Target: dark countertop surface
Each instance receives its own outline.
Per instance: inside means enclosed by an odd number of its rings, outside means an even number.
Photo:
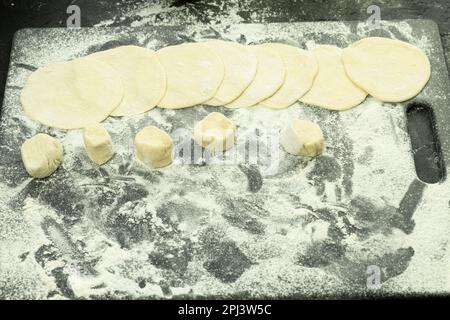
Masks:
[[[13,193],[11,199],[18,199],[16,208],[22,208],[24,199],[38,197],[38,205],[44,204],[54,209],[57,215],[63,218],[60,222],[46,215],[38,228],[42,228],[43,237],[53,244],[37,243],[32,255],[26,241],[18,241],[21,245],[11,246],[3,257],[4,262],[6,257],[14,257],[12,263],[2,267],[4,276],[0,277],[0,298],[2,294],[1,289],[7,289],[3,292],[21,295],[30,294],[33,289],[26,281],[29,275],[35,276],[30,270],[15,262],[18,260],[33,263],[38,262],[55,282],[62,295],[69,297],[73,294],[70,283],[81,283],[76,279],[69,283],[67,274],[71,272],[71,268],[68,272],[53,262],[64,261],[75,261],[74,265],[88,273],[92,273],[91,264],[96,265],[99,255],[84,255],[88,250],[82,247],[92,239],[90,233],[84,237],[83,230],[93,230],[90,219],[86,219],[86,225],[81,224],[87,208],[93,208],[92,212],[102,212],[95,209],[94,204],[106,207],[107,215],[100,215],[106,219],[98,222],[102,226],[108,229],[108,236],[125,248],[145,238],[149,232],[153,234],[153,229],[145,229],[153,224],[140,224],[123,218],[135,209],[134,205],[141,199],[146,199],[149,194],[146,188],[140,183],[135,180],[120,180],[135,174],[157,182],[174,185],[174,189],[168,188],[165,193],[161,193],[162,205],[157,209],[160,215],[187,217],[189,212],[197,210],[202,213],[198,205],[187,205],[183,202],[184,190],[178,190],[178,184],[182,187],[195,184],[196,179],[188,175],[180,184],[180,175],[175,172],[163,179],[156,174],[149,176],[147,172],[137,170],[124,158],[117,157],[116,165],[108,171],[86,170],[86,167],[77,165],[80,163],[88,165],[90,163],[79,161],[77,152],[67,152],[74,157],[66,163],[65,170],[46,181],[34,180],[25,188],[20,190],[20,198]],[[365,0],[339,1],[339,5],[328,1],[274,0],[209,0],[192,1],[187,4],[183,1],[159,0],[135,1],[119,0],[109,1],[103,0],[94,2],[85,0],[81,1],[52,0],[31,2],[30,0],[0,0],[0,87],[3,92],[4,82],[8,66],[10,47],[13,34],[18,29],[26,27],[65,27],[68,15],[66,11],[68,5],[75,4],[81,8],[81,25],[85,27],[100,26],[120,26],[145,27],[157,24],[173,24],[182,26],[186,24],[206,23],[215,24],[220,22],[225,25],[234,23],[251,22],[316,21],[331,20],[366,20],[369,15],[366,8],[374,3]],[[370,199],[353,196],[352,187],[347,187],[348,191],[336,189],[336,195],[347,191],[352,196],[348,213],[361,219],[362,226],[373,223],[373,227],[377,234],[391,229],[391,226],[406,225],[405,232],[410,232],[414,225],[410,223],[414,212],[418,207],[422,211],[422,215],[415,214],[414,223],[421,228],[415,228],[419,235],[416,239],[420,245],[409,246],[410,242],[405,246],[384,248],[385,241],[380,242],[381,253],[369,242],[370,252],[376,252],[376,260],[356,257],[358,262],[343,260],[342,268],[339,272],[348,272],[347,277],[355,279],[365,285],[367,279],[355,277],[353,270],[359,270],[360,274],[366,275],[365,266],[369,265],[390,265],[383,269],[388,277],[404,276],[403,272],[413,256],[417,257],[415,261],[424,262],[425,269],[414,264],[411,270],[426,269],[429,274],[439,274],[441,269],[434,266],[434,262],[443,260],[446,256],[446,250],[448,242],[448,215],[446,215],[449,203],[445,193],[448,189],[448,184],[437,184],[426,186],[418,180],[410,169],[404,179],[396,180],[406,183],[396,189],[394,194],[400,197],[394,202],[399,204],[398,208],[381,201],[380,206],[371,203]],[[226,238],[220,228],[205,228],[204,236],[200,239],[207,251],[215,253],[199,262],[201,272],[205,270],[222,281],[235,281],[235,274],[239,276],[252,266],[251,261],[240,248],[235,240]],[[145,265],[149,267],[155,265],[160,266],[164,273],[175,274],[174,282],[169,284],[164,282],[167,276],[159,284],[165,289],[178,286],[178,273],[184,274],[189,263],[192,259],[191,254],[197,248],[191,243],[190,238],[185,238],[176,232],[162,230],[160,235],[156,233],[158,241],[158,250],[151,250]],[[425,18],[435,20],[439,25],[448,62],[450,55],[448,51],[450,43],[449,37],[450,23],[447,17],[450,11],[445,1],[411,1],[401,0],[387,1],[383,0],[377,3],[381,9],[381,18],[385,20],[413,18]],[[342,123],[350,123],[350,121],[344,122],[340,118],[328,129],[335,133],[332,138],[342,142],[342,149],[337,156],[321,158],[313,168],[314,173],[310,179],[316,181],[326,180],[319,177],[318,172],[324,170],[327,175],[330,167],[337,170],[347,182],[359,164],[360,168],[372,156],[364,151],[366,144],[350,143],[340,135]],[[51,55],[65,46],[73,48],[78,42],[90,38],[86,34],[90,32],[97,37],[99,33],[109,36],[112,30],[101,28],[97,30],[77,30],[79,35],[69,41],[66,30],[46,30],[47,40],[34,41],[29,37],[17,36],[21,48],[27,48],[25,56],[14,55],[16,61],[25,62],[32,60],[37,52],[46,57]],[[223,199],[218,197],[217,203],[225,212],[236,210],[240,213],[249,211],[249,207],[256,208],[249,213],[239,214],[236,219],[233,215],[219,215],[231,223],[240,224],[253,232],[260,232],[265,224],[253,217],[266,217],[267,213],[264,208],[253,204],[248,199],[255,201],[261,201],[260,194],[242,196],[239,189],[227,188],[233,191],[232,197],[228,196]],[[24,135],[31,133],[24,122],[12,117],[0,131],[10,138],[8,143],[0,143],[0,150],[3,156],[5,167],[11,168],[14,161],[20,161],[17,155],[18,149],[14,147],[22,140]],[[334,244],[341,243],[341,232],[331,232],[336,241],[330,245],[321,241],[319,246],[303,253],[299,256],[302,266],[312,267],[323,264],[323,255],[326,259],[333,259],[342,255],[342,247]],[[16,232],[18,229],[9,228],[9,224],[15,227],[15,223],[11,223],[17,216],[18,222],[23,219],[19,210],[13,209],[12,211],[0,211],[0,215],[6,212],[7,220],[7,228],[2,229],[0,234],[7,235],[8,241],[15,241],[14,235],[23,239],[26,232]],[[439,92],[447,92],[444,88],[448,88],[447,74],[444,60],[439,52],[439,59],[435,65],[439,67],[439,77],[433,77],[434,83],[439,85]],[[248,179],[249,186],[254,180],[259,181],[261,174],[254,169],[245,167],[241,169],[237,167],[230,170],[240,170],[245,174],[240,176],[242,180],[237,181],[235,185],[245,185]],[[14,169],[2,171],[2,175],[11,173],[11,178],[14,188],[24,180],[16,179],[21,176],[27,178],[21,166],[19,170]],[[440,96],[433,91],[428,91],[428,96],[439,102],[440,108],[447,117],[447,94]],[[133,35],[142,43],[157,38],[157,28],[149,28],[150,33],[142,35],[133,30]],[[336,225],[335,217],[338,216],[334,210],[326,210],[322,208],[318,211],[321,217],[330,217],[331,225]],[[381,188],[388,193],[384,183],[389,179],[393,180],[390,171],[383,171],[373,170],[378,175],[385,175],[383,179],[379,179]],[[176,116],[171,116],[170,121],[182,123],[180,119],[191,119],[191,125],[195,119],[194,115],[189,118],[178,111]],[[275,270],[279,268],[268,269],[254,269],[276,276],[267,280],[279,284],[279,279],[301,279],[299,278],[279,278],[276,274],[265,270]],[[430,282],[428,278],[419,273],[409,278],[412,283]],[[75,185],[71,182],[82,175],[86,175],[88,184]],[[439,36],[434,32],[432,37],[433,41],[427,48],[434,48],[439,46]],[[386,139],[380,139],[381,144],[372,144],[380,146],[382,150],[404,150],[397,148],[387,148]],[[422,24],[419,28],[420,32],[411,33],[411,39],[420,39],[425,28]],[[399,115],[398,119],[404,119],[401,109],[382,108],[386,112],[392,112]],[[323,26],[317,29],[321,42],[327,34],[326,30]],[[153,207],[148,208],[144,206],[142,219],[147,219],[147,214],[153,214]],[[105,174],[105,185],[97,183],[99,173]],[[165,259],[167,251],[175,257],[174,264],[169,260]],[[373,129],[379,128],[378,118],[372,117]],[[180,199],[173,201],[167,194],[181,194]],[[146,282],[139,278],[135,278],[139,283],[139,288],[146,287]],[[98,194],[102,190],[102,198],[86,195],[87,190],[93,194]],[[75,230],[75,237],[68,237],[65,230]],[[300,35],[300,28],[293,28],[292,36]],[[126,267],[126,276],[134,277],[134,269],[129,271]],[[326,116],[326,110],[315,110],[324,114],[318,114],[319,119]],[[32,213],[38,212],[41,207],[36,205],[35,209],[29,208]],[[108,192],[108,183],[113,185],[114,193]],[[17,273],[9,277],[8,271],[19,269]],[[341,184],[341,180],[337,180],[333,174],[329,180],[336,180],[336,184]],[[318,184],[318,192],[324,192],[323,184]],[[141,225],[142,231],[135,232],[135,225]],[[305,277],[310,278],[309,268],[305,268]],[[58,292],[44,292],[49,298]],[[324,254],[329,247],[332,253],[329,257]],[[368,183],[377,185],[374,179],[368,178]],[[108,284],[122,283],[114,278]],[[296,197],[295,201],[302,205],[302,198]],[[21,75],[13,71],[11,79]],[[433,259],[423,259],[426,252]],[[377,219],[367,216],[367,212],[371,212]],[[436,281],[438,287],[440,283],[440,277],[434,277]],[[442,127],[447,126],[448,121],[441,121]],[[114,261],[114,265],[120,267],[121,261]],[[144,279],[151,278],[143,270]],[[286,283],[302,283],[301,281],[293,280]],[[94,289],[102,289],[101,285],[94,285]],[[444,137],[449,137],[448,131],[444,130]],[[128,135],[120,136],[124,139],[130,140]],[[202,199],[197,194],[193,194],[193,198]],[[24,281],[16,281],[22,277],[26,273]],[[208,26],[201,26],[209,30],[216,31]],[[392,213],[394,218],[383,218]],[[212,189],[223,190],[211,184]],[[387,230],[384,226],[385,221],[390,226]],[[360,269],[354,269],[355,265],[365,267]],[[83,196],[87,201],[80,201],[81,197],[76,194]],[[64,34],[58,38],[54,35],[58,33]],[[388,122],[389,129],[396,128]],[[141,127],[144,123],[136,124],[136,128]],[[278,35],[281,28],[272,33]],[[427,21],[422,21],[431,25],[434,31],[434,26]],[[360,132],[363,130],[354,130],[351,132]],[[355,157],[356,153],[364,157]],[[105,190],[96,188],[105,186]],[[38,215],[30,214],[34,219]],[[144,268],[140,262],[138,268]],[[122,274],[118,272],[118,276],[122,279]],[[329,282],[328,278],[323,278],[325,282]],[[71,146],[76,149],[76,142]],[[261,287],[270,288],[269,284]],[[255,271],[256,276],[262,272]],[[0,93],[0,101],[4,94]],[[427,212],[427,216],[423,216],[423,212]],[[118,199],[114,206],[108,204],[114,203]],[[75,276],[79,273],[76,268]],[[34,43],[36,48],[30,47]],[[218,192],[213,194],[222,196]],[[76,237],[82,233],[83,237]],[[18,284],[22,290],[17,289]],[[355,109],[356,113],[361,109]],[[170,226],[172,220],[168,220]],[[368,249],[365,246],[362,251]],[[124,203],[130,204],[125,207]],[[349,228],[353,227],[350,222]],[[394,242],[389,239],[388,243]],[[123,264],[128,267],[129,263]],[[152,287],[149,282],[148,288]],[[8,291],[11,286],[13,290]]]
[[[115,1],[103,0],[98,1],[78,0],[45,0],[41,1],[27,0],[5,0],[0,2],[0,100],[3,95],[12,37],[16,30],[27,27],[64,27],[69,14],[66,13],[67,7],[73,4],[78,5],[81,10],[81,27],[90,27],[95,25],[124,26],[138,22],[140,25],[160,23],[216,23],[231,18],[240,22],[273,22],[296,21],[353,20],[366,20],[370,15],[367,11],[368,6],[375,4],[381,8],[381,18],[385,20],[415,18],[425,18],[434,20],[439,26],[447,63],[450,61],[450,3],[446,0],[381,0],[374,2],[370,0],[345,0],[333,2],[320,0],[241,0],[193,0],[189,1],[177,0],[156,0],[152,1],[136,0],[119,0]]]

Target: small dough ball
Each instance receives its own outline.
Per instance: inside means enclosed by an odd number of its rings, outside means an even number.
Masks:
[[[231,148],[235,142],[235,133],[236,129],[234,124],[232,121],[222,114],[217,112],[213,112],[209,114],[194,127],[194,140],[200,145],[213,153],[220,153]]]
[[[58,168],[62,161],[63,153],[63,149],[61,143],[57,140],[49,135],[40,133],[29,139],[28,139],[22,144],[21,151],[22,160],[27,171],[32,177],[41,178],[49,176]]]
[[[171,138],[165,131],[153,126],[148,126],[139,131],[135,138],[136,157],[146,165],[152,168],[157,168],[164,167],[172,163],[172,157],[173,143]]]
[[[307,120],[301,120],[297,119],[292,121],[282,133],[280,141],[285,151],[291,154],[312,157],[319,155],[323,152],[324,146],[324,137],[321,128],[316,124]]]
[[[112,145],[111,137],[105,128],[99,123],[95,123],[88,126],[84,128],[83,133],[84,144],[88,155],[91,160],[99,165],[101,165],[105,163],[112,158],[114,153]]]

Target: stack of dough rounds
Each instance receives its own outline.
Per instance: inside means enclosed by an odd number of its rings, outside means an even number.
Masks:
[[[167,82],[167,89],[165,94],[158,106],[164,108],[173,109],[184,108],[204,103],[214,97],[224,77],[224,65],[220,57],[206,45],[201,43],[187,43],[179,45],[166,47],[157,51],[158,56],[166,72]]]
[[[102,122],[108,116],[129,116],[143,113],[157,106],[170,109],[184,108],[202,104],[232,108],[244,108],[258,105],[275,109],[286,108],[299,100],[304,103],[332,110],[345,110],[355,107],[365,100],[368,93],[381,101],[390,102],[401,102],[413,98],[424,88],[430,77],[430,63],[423,51],[413,45],[393,39],[372,37],[360,40],[343,50],[333,45],[321,45],[309,52],[293,46],[277,43],[246,46],[233,42],[217,40],[200,43],[187,43],[163,48],[156,52],[150,49],[133,46],[123,46],[64,63],[52,64],[37,70],[29,77],[21,94],[21,101],[25,112],[30,118],[48,126],[63,129],[80,129],[90,124]]]
[[[317,74],[318,69],[316,59],[311,53],[300,48],[284,44],[276,43],[268,43],[263,45],[279,54],[283,60],[286,68],[285,80],[281,88],[273,95],[259,104],[263,106],[276,109],[289,107],[302,97],[307,91],[309,91]]]
[[[285,77],[285,67],[282,57],[272,50],[262,45],[258,45],[256,46],[249,46],[249,49],[251,49],[257,57],[258,63],[257,71],[253,81],[241,95],[235,100],[225,106],[229,108],[250,107],[255,105],[271,96],[283,85]]]
[[[213,99],[210,100],[205,103],[212,106],[220,106],[225,105],[239,97],[242,93],[250,84],[253,80],[256,73],[258,61],[256,55],[247,47],[238,43],[227,41],[216,40],[203,43],[216,53],[222,60],[224,64],[224,78],[220,86]]]
[[[343,51],[342,59],[347,73],[353,82],[373,96],[378,99],[385,102],[400,102],[408,100],[414,97],[424,88],[430,77],[430,63],[426,55],[418,48],[405,42],[386,38],[373,37],[363,39],[354,43]]]
[[[321,45],[312,50],[317,60],[319,71],[310,90],[299,100],[304,103],[333,110],[346,110],[354,107],[360,104],[366,98],[367,94],[353,83],[346,74],[344,66],[341,60],[342,53],[342,49],[335,46],[327,45]]]
[[[90,58],[82,58],[67,62],[49,65],[39,69],[30,76],[21,94],[21,102],[25,112],[30,118],[50,127],[65,129],[80,129],[93,122],[102,122],[121,103],[124,91],[120,75],[106,63]]]
[[[166,89],[166,80],[164,68],[159,61],[155,52],[149,49],[136,46],[123,46],[116,48],[96,53],[89,56],[107,63],[119,73],[122,79],[124,87],[124,96],[121,104],[110,114],[113,116],[129,116],[139,114],[147,111],[155,107],[161,101]]]

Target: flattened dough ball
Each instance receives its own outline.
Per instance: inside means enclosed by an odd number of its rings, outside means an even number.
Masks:
[[[296,119],[291,122],[284,130],[281,135],[280,142],[286,152],[295,155],[314,157],[321,154],[324,148],[324,137],[321,128],[315,123],[305,120]]]
[[[152,126],[148,126],[139,131],[136,136],[135,139],[136,157],[146,165],[152,168],[157,168],[164,167],[172,163],[172,157],[173,143],[171,137],[164,131]]]
[[[299,101],[312,105],[332,110],[346,110],[355,107],[365,100],[367,93],[355,85],[348,77],[345,71],[344,66],[341,60],[342,50],[336,46],[326,45],[321,45],[312,50],[312,52],[316,58],[319,70],[311,88]]]
[[[89,56],[104,62],[108,64],[118,72],[122,79],[124,87],[124,96],[120,104],[111,114],[113,116],[126,116],[139,114],[150,110],[156,106],[162,98],[166,89],[166,80],[165,71],[156,54],[153,50],[136,46],[123,46],[117,48],[95,53]]]
[[[236,99],[248,87],[255,77],[258,61],[256,55],[246,46],[233,42],[216,40],[218,41],[212,41],[204,42],[205,45],[219,55],[224,64],[224,78],[220,86],[213,99],[206,102],[206,104],[214,106],[222,106]]]
[[[301,98],[311,87],[318,70],[317,63],[314,55],[307,51],[293,46],[279,43],[267,43],[262,45],[262,46],[273,50],[280,55],[284,62],[286,69],[285,81],[279,90],[274,95],[259,103],[263,106],[276,109],[288,107]]]
[[[98,123],[93,124],[89,125],[83,129],[83,136],[85,148],[90,159],[97,164],[101,165],[105,163],[111,159],[114,153],[112,143],[111,137],[107,131],[102,125]]]
[[[161,49],[156,53],[166,72],[167,82],[167,88],[165,94],[162,99],[158,104],[159,107],[173,109],[184,108],[204,103],[214,97],[224,77],[224,65],[220,57],[205,45],[201,43],[186,43],[181,45],[169,46]]]
[[[49,65],[38,69],[29,77],[21,94],[21,102],[25,112],[30,118],[48,126],[63,129],[80,129],[93,122],[102,122],[120,104],[124,91],[120,75],[106,63],[90,58],[82,58],[67,62]]]
[[[63,149],[61,143],[56,139],[46,134],[40,133],[24,142],[21,147],[21,157],[26,170],[30,176],[38,178],[44,178],[54,173],[61,163],[63,156]]]
[[[229,108],[250,107],[255,105],[271,96],[283,85],[285,78],[285,68],[283,60],[277,53],[263,46],[249,46],[248,48],[254,52],[258,60],[258,64],[256,74],[254,79],[244,92],[235,100],[225,106]]]
[[[418,48],[412,45],[402,41],[385,38],[375,37],[360,40],[354,43],[343,51],[342,59],[347,73],[353,82],[373,96],[378,99],[385,102],[400,102],[411,99],[419,93],[424,88],[430,77],[430,63],[424,52]]]
[[[234,124],[232,121],[222,114],[217,112],[212,112],[199,122],[197,124],[194,129],[194,139],[198,144],[207,149],[214,154],[215,153],[220,153],[231,148],[235,142],[235,133],[236,129]]]

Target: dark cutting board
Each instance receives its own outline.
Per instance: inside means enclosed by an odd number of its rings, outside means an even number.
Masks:
[[[379,296],[429,295],[448,293],[450,185],[445,175],[450,159],[449,81],[437,26],[428,20],[384,21],[379,29],[370,31],[363,22],[333,22],[179,26],[158,26],[147,28],[26,29],[15,35],[1,120],[0,144],[0,298],[164,298],[179,297],[256,298]],[[317,44],[333,44],[344,47],[365,36],[384,36],[409,42],[423,49],[430,59],[433,74],[426,88],[414,100],[398,104],[383,103],[370,98],[356,108],[340,113],[298,104],[283,110],[256,108],[232,110],[200,106],[181,110],[155,109],[144,115],[105,121],[116,148],[116,155],[107,165],[99,167],[90,162],[84,151],[80,131],[67,132],[44,127],[30,120],[23,114],[18,97],[28,75],[38,67],[120,45],[133,44],[155,49],[183,42],[222,38],[249,44],[276,40],[308,49]],[[228,164],[219,159],[211,164],[197,157],[194,164],[183,164],[179,153],[172,166],[159,170],[148,170],[134,161],[133,136],[145,125],[156,125],[174,135],[177,148],[191,146],[189,132],[197,121],[213,110],[222,112],[237,122],[241,139],[235,149],[244,152],[247,141],[259,141],[259,159],[244,158]],[[307,118],[319,123],[325,133],[327,149],[322,156],[312,159],[290,156],[278,148],[269,149],[271,138],[293,118]],[[49,179],[31,180],[22,166],[19,149],[24,140],[40,131],[61,139],[65,152],[64,164]]]

